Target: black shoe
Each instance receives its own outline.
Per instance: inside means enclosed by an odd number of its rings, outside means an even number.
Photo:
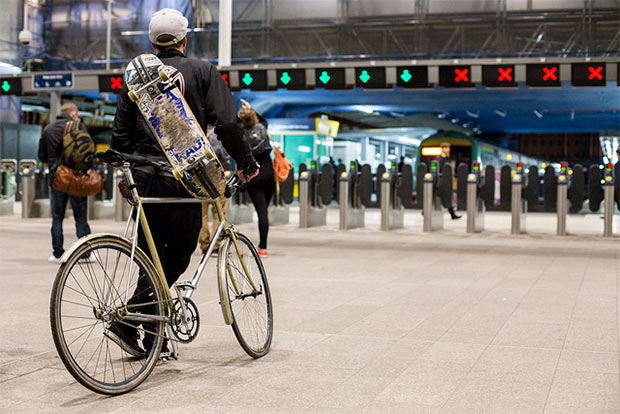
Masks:
[[[139,337],[137,329],[118,322],[111,322],[104,334],[104,335],[122,348],[127,353],[137,358],[141,358],[145,357],[145,352],[139,345],[137,341]]]
[[[456,220],[461,218],[463,216],[456,215],[456,214],[452,216],[451,215],[452,220]]]

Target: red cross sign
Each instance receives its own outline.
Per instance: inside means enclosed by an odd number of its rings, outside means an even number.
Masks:
[[[467,76],[469,69],[465,68],[466,69],[454,69],[456,75],[455,78],[455,82],[469,82],[469,78]]]
[[[603,80],[602,69],[604,68],[601,66],[597,67],[588,67],[590,73],[588,77],[589,80],[597,79],[599,80]]]
[[[513,79],[511,74],[512,70],[512,68],[498,68],[499,75],[498,80],[499,81],[504,81],[504,80],[508,81],[512,81]]]
[[[111,89],[122,89],[122,77],[110,77],[111,85]]]
[[[556,74],[557,70],[557,67],[553,67],[549,68],[547,67],[543,67],[544,77],[543,75],[543,80],[545,80],[545,81],[550,79],[552,80],[556,80],[558,79]]]

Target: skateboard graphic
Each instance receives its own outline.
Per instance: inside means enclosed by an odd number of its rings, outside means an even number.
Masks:
[[[225,170],[217,158],[202,129],[180,91],[169,76],[168,69],[159,58],[151,54],[142,54],[133,59],[128,65],[125,71],[125,80],[129,93],[129,97],[138,107],[172,167],[175,178],[180,181],[194,197],[204,200],[212,200],[223,194],[226,187]]]

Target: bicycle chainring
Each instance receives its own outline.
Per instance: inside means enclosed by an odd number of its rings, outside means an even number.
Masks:
[[[174,335],[179,342],[188,343],[194,340],[199,330],[200,323],[200,319],[197,307],[191,299],[183,298],[188,315],[188,319],[187,323],[183,323],[183,311],[180,300],[181,299],[177,298],[173,301],[170,319],[170,324]]]

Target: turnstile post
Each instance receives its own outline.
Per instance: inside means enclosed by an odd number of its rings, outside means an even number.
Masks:
[[[613,229],[614,201],[615,189],[614,180],[613,176],[606,174],[605,178],[604,187],[604,224],[603,237],[613,237]]]
[[[558,176],[557,189],[557,235],[562,236],[566,235],[566,226],[568,206],[568,182],[567,175],[562,173]]]
[[[511,214],[512,218],[511,223],[511,234],[520,234],[525,233],[525,221],[527,209],[527,202],[523,198],[523,176],[517,172],[512,178],[511,201]]]

